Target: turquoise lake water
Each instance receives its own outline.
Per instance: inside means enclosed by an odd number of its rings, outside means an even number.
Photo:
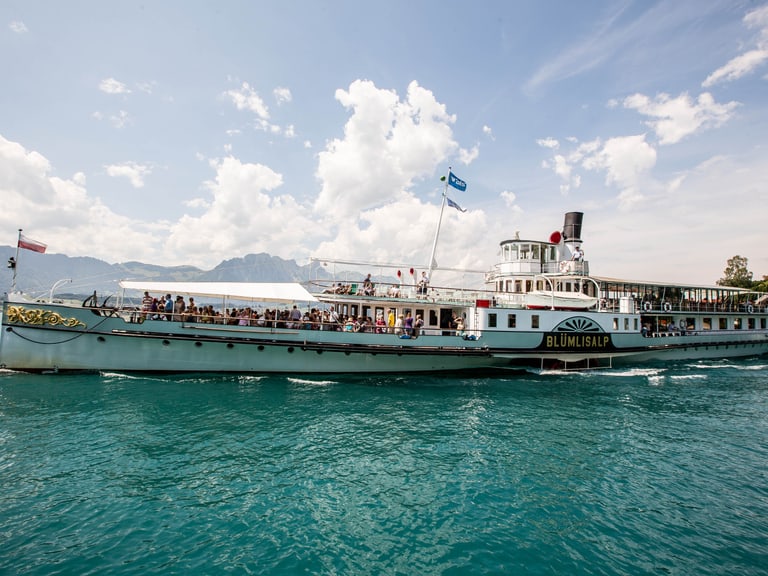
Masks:
[[[0,372],[0,574],[673,574],[768,574],[768,361],[765,357],[729,362],[692,363],[587,373],[523,373],[502,377],[390,376],[330,377],[238,376],[34,375]]]

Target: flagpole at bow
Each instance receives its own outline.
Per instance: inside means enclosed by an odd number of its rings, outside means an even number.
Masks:
[[[40,253],[46,253],[47,245],[33,239],[25,237],[22,233],[22,229],[19,229],[16,251],[16,256],[9,259],[8,266],[13,269],[12,291],[16,291],[17,266],[21,247],[22,248]]]
[[[19,257],[19,252],[21,240],[22,229],[18,229],[18,237],[15,257],[12,263],[10,261],[9,264],[13,270],[12,287],[11,289],[14,293],[16,290],[16,286],[17,268]]]

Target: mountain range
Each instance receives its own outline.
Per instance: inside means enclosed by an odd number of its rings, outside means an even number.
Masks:
[[[16,266],[16,289],[35,296],[47,295],[57,282],[56,295],[91,295],[95,289],[99,295],[115,294],[119,291],[118,280],[263,282],[306,282],[312,279],[327,280],[331,277],[322,266],[299,265],[293,260],[287,260],[264,253],[248,255],[223,261],[211,270],[204,270],[191,266],[162,266],[138,262],[110,263],[92,257],[71,257],[60,254],[42,254],[21,249]],[[13,268],[7,267],[2,269],[2,292],[10,292],[13,282]],[[6,262],[12,257],[16,258],[16,247],[0,246],[0,259]]]

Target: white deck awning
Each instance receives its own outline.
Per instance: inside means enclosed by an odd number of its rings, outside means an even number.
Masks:
[[[218,297],[241,300],[267,302],[317,302],[316,298],[302,286],[297,283],[256,283],[234,282],[168,282],[134,281],[121,280],[119,285],[126,290],[148,291],[158,296],[167,294],[176,295],[188,295],[212,297]]]

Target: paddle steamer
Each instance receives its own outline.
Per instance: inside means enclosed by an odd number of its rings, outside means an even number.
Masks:
[[[478,289],[420,282],[417,269],[376,264],[376,282],[309,279],[305,284],[194,283],[123,281],[114,305],[99,304],[99,298],[73,303],[9,294],[3,305],[0,357],[1,368],[29,371],[119,371],[279,373],[383,373],[532,368],[590,369],[657,361],[743,357],[768,353],[768,296],[735,287],[686,285],[591,276],[581,250],[582,212],[566,213],[564,227],[545,241],[510,239],[500,243],[501,260],[486,273]],[[212,303],[209,309],[242,311],[237,315],[156,313],[141,307],[140,298],[144,292]]]

